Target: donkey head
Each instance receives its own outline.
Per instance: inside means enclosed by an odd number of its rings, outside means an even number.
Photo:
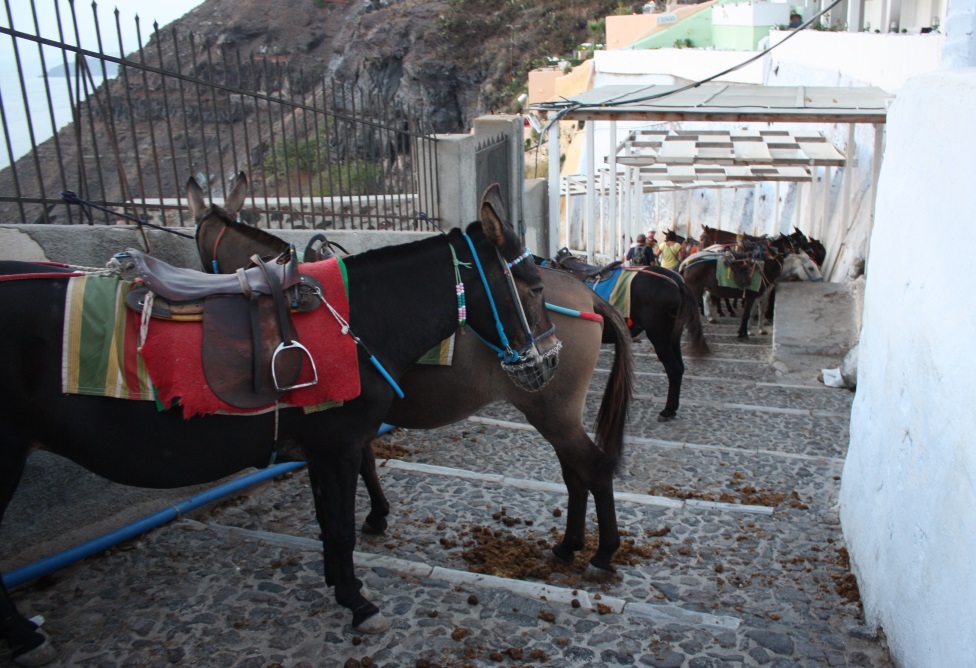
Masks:
[[[509,221],[498,184],[493,184],[485,192],[482,198],[480,213],[481,227],[485,235],[494,245],[498,256],[496,261],[501,263],[511,297],[509,303],[521,324],[521,331],[511,332],[510,349],[500,353],[503,357],[502,367],[516,386],[528,391],[539,391],[553,378],[558,361],[561,344],[553,334],[554,327],[549,319],[544,300],[541,277],[531,255]]]
[[[732,276],[736,284],[743,289],[747,288],[753,281],[753,277],[757,267],[757,260],[750,254],[745,254],[727,250],[724,255],[726,264],[732,272]]]

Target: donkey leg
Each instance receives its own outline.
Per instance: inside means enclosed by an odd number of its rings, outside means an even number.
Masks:
[[[388,525],[386,518],[390,513],[390,505],[383,491],[377,472],[375,455],[371,443],[368,443],[363,451],[360,474],[370,499],[370,511],[367,516],[362,527],[363,533],[379,535],[384,533]]]
[[[605,581],[615,572],[610,561],[620,544],[613,494],[611,467],[605,465],[599,460],[604,456],[581,426],[577,423],[567,434],[564,426],[562,431],[539,430],[555,448],[569,496],[567,507],[567,520],[563,540],[553,548],[554,555],[565,563],[571,563],[576,552],[584,547],[586,510],[589,492],[593,491],[599,526],[599,542],[597,551],[586,569],[585,578],[595,581]]]
[[[327,584],[335,587],[335,601],[353,613],[353,626],[361,632],[378,633],[389,629],[389,624],[377,607],[361,593],[362,583],[355,575],[353,557],[356,536],[355,523],[355,507],[356,485],[361,466],[363,447],[360,443],[332,443],[325,449],[305,448],[310,480],[315,500],[316,513],[322,534],[325,575]]]
[[[668,392],[665,408],[658,414],[658,422],[664,422],[673,419],[677,413],[684,370],[684,366],[680,351],[680,340],[679,342],[677,352],[672,344],[671,337],[674,330],[674,319],[670,317],[666,320],[659,321],[655,326],[655,332],[653,338],[649,337],[659,360],[664,367],[668,380]]]
[[[606,581],[614,574],[615,570],[611,562],[613,556],[620,546],[620,540],[613,493],[613,479],[612,472],[603,470],[598,467],[597,479],[592,481],[590,489],[593,494],[598,523],[599,540],[598,549],[590,561],[585,573],[585,577],[590,580],[599,582]]]
[[[575,553],[584,546],[585,530],[585,516],[588,497],[588,491],[583,481],[565,461],[557,449],[557,455],[560,460],[564,482],[567,488],[568,496],[566,525],[563,538],[552,550],[555,557],[564,563],[571,564],[575,558]]]
[[[747,292],[744,300],[743,311],[740,322],[740,326],[738,332],[738,338],[743,340],[749,338],[748,330],[751,313],[756,297],[756,293],[752,292]]]
[[[50,643],[48,636],[34,622],[23,617],[18,611],[0,577],[0,640],[6,641],[15,663],[25,666],[39,666],[48,663],[56,658],[57,652]],[[0,457],[0,522],[20,481],[26,461],[26,444],[21,450],[8,443],[9,450]]]
[[[756,302],[756,315],[755,317],[757,326],[757,330],[760,335],[766,335],[766,329],[764,323],[766,303],[766,292],[758,296]]]
[[[703,315],[706,321],[713,324],[717,323],[716,317],[712,314],[711,303],[713,298],[710,292],[705,292],[702,297],[703,311]]]

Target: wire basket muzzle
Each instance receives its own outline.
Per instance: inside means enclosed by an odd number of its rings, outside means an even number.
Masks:
[[[521,361],[513,363],[502,363],[502,367],[513,383],[519,388],[529,392],[535,392],[540,390],[548,384],[554,376],[559,359],[559,353],[563,344],[558,339],[553,347],[538,355],[532,355]]]

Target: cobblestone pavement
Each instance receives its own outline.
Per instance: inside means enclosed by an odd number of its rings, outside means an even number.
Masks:
[[[703,360],[688,359],[679,419],[657,423],[667,382],[648,342],[636,343],[637,395],[628,428],[627,451],[616,482],[618,517],[627,547],[613,581],[599,585],[580,578],[586,561],[520,579],[474,574],[470,546],[486,538],[544,552],[562,530],[565,493],[553,448],[508,404],[493,404],[465,422],[433,431],[394,430],[383,439],[400,454],[382,465],[382,480],[394,509],[386,536],[360,536],[356,565],[365,585],[393,626],[384,634],[365,636],[351,630],[349,613],[335,604],[324,583],[311,497],[304,471],[291,474],[192,519],[182,519],[14,592],[23,612],[41,615],[61,654],[55,666],[409,666],[634,666],[706,668],[721,666],[891,666],[884,639],[865,627],[847,563],[836,507],[853,394],[816,384],[814,369],[800,382],[779,378],[769,365],[769,336],[739,344],[730,320],[705,328],[714,354]],[[605,349],[591,391],[586,424],[592,425],[613,352]],[[596,530],[592,503],[588,513],[588,534]],[[532,551],[514,560],[530,566]],[[360,492],[361,522],[368,501]]]

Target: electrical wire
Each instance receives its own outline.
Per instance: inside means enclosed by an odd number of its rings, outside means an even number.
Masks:
[[[735,65],[713,75],[676,88],[635,98],[630,97],[633,93],[624,94],[596,104],[583,104],[564,97],[562,101],[568,105],[559,109],[553,118],[548,121],[540,134],[540,138],[545,138],[551,126],[572,112],[587,108],[603,108],[634,104],[663,98],[698,87],[739,69],[769,54],[773,49],[777,48],[791,39],[798,33],[812,24],[839,4],[843,0],[834,0],[831,4],[810,18],[775,45]],[[539,108],[543,110],[555,110],[557,103],[540,103]],[[646,89],[652,88],[657,85],[649,85]]]

